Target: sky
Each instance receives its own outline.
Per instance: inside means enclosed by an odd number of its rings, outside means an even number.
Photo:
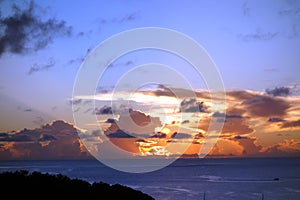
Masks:
[[[73,115],[80,113],[84,116],[88,114],[96,115],[101,128],[106,135],[128,131],[125,133],[145,134],[152,137],[151,141],[133,141],[133,146],[137,148],[137,152],[143,155],[162,154],[170,156],[177,153],[163,148],[174,132],[183,131],[181,136],[194,144],[188,150],[192,155],[198,152],[199,144],[203,144],[202,136],[206,134],[210,118],[225,117],[224,128],[212,154],[245,156],[246,154],[259,155],[264,152],[269,155],[299,155],[300,145],[299,133],[300,129],[300,84],[299,80],[300,64],[300,1],[288,0],[260,1],[153,1],[149,2],[133,0],[121,1],[72,1],[72,5],[67,1],[12,1],[0,0],[0,9],[0,131],[4,133],[17,133],[24,129],[38,130],[44,125],[59,119],[74,125]],[[108,66],[99,81],[95,96],[73,96],[73,91],[77,76],[87,59],[104,41],[121,32],[142,27],[158,27],[174,30],[188,36],[202,46],[213,61],[222,79],[226,93],[226,113],[213,111],[210,101],[205,80],[185,60],[171,53],[152,49],[134,51],[120,57]],[[112,112],[111,103],[111,96],[118,82],[124,75],[137,66],[148,63],[157,63],[168,66],[186,78],[196,96],[184,98],[176,98],[170,94],[170,88],[180,91],[180,86],[169,84],[143,85],[132,94],[125,91],[118,91],[115,95],[128,95],[124,100],[131,102],[129,115],[122,117],[122,111],[129,109],[120,102],[117,115]],[[150,126],[141,131],[126,126],[128,117],[132,118],[138,124],[142,122]],[[165,73],[156,73],[157,79],[168,80]],[[118,145],[122,144],[125,149],[132,145],[115,141]],[[144,76],[135,75],[135,81],[141,81]],[[91,107],[91,101],[96,100],[96,108]],[[110,140],[120,140],[113,134]],[[158,134],[166,134],[158,140]],[[90,145],[82,138],[84,145]],[[106,119],[115,119],[117,123]],[[119,129],[114,126],[125,126]],[[128,151],[137,153],[132,149]]]

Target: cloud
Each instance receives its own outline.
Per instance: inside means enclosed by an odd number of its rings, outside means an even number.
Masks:
[[[294,156],[299,157],[300,155],[300,141],[298,140],[293,139],[289,140],[284,140],[284,141],[269,147],[265,148],[263,154],[267,156],[279,157],[280,156]]]
[[[134,62],[129,60],[128,61],[120,63],[112,63],[107,67],[109,68],[116,67],[125,66],[129,66],[134,65]]]
[[[83,62],[84,60],[90,52],[92,49],[93,48],[89,48],[85,51],[84,55],[82,55],[76,58],[70,59],[69,62],[68,60],[66,64],[67,66],[72,65],[78,63],[79,63],[79,64]]]
[[[17,109],[22,111],[25,112],[33,112],[33,109],[29,107],[26,107],[18,106]]]
[[[113,113],[112,108],[113,107],[107,106],[106,105],[100,108],[95,108],[95,114],[97,115],[112,114]]]
[[[238,37],[242,39],[242,40],[246,42],[255,41],[268,41],[273,39],[279,35],[279,32],[263,32],[259,30],[255,31],[257,32],[244,34],[239,34]]]
[[[176,139],[182,139],[191,138],[193,137],[189,134],[183,133],[174,132],[171,136],[171,138]]]
[[[300,8],[296,8],[298,7],[294,8],[288,9],[283,9],[278,12],[279,15],[284,16],[292,15],[296,15],[300,14]]]
[[[273,96],[288,96],[292,93],[291,92],[290,88],[286,87],[276,87],[272,89],[267,88],[269,89],[266,89],[266,93]]]
[[[116,122],[116,120],[111,118],[109,118],[104,122],[106,123],[115,124]]]
[[[244,137],[240,136],[237,136],[230,140],[237,141],[242,148],[243,146],[243,156],[256,156],[261,154],[262,146],[256,144],[256,138]]]
[[[36,15],[37,6],[32,0],[27,9],[22,9],[17,5],[13,3],[12,9],[13,13],[7,17],[0,16],[0,33],[1,31],[0,40],[0,57],[3,53],[8,52],[18,54],[22,54],[36,51],[40,50],[44,48],[53,41],[56,37],[67,36],[71,36],[72,32],[72,27],[66,25],[66,22],[55,18],[51,18],[46,20],[42,20],[44,13],[45,12],[41,12],[40,15]]]
[[[117,123],[120,128],[134,134],[149,134],[154,133],[156,128],[162,126],[161,122],[159,118],[160,117],[153,117],[144,113],[140,111],[135,110],[131,110],[128,114],[123,115],[121,114]]]
[[[116,23],[121,24],[121,23],[130,22],[136,20],[140,18],[139,14],[137,12],[133,12],[133,13],[126,14],[123,16],[117,17],[110,19],[100,19],[99,22],[101,25]]]
[[[204,104],[204,102],[196,102],[198,101],[194,98],[188,98],[190,99],[185,99],[181,101],[180,106],[180,112],[188,112],[186,113],[193,112],[206,112],[207,108]]]
[[[297,121],[286,121],[282,123],[281,128],[287,128],[300,127],[300,120],[295,120]]]
[[[242,12],[244,16],[250,16],[251,14],[250,15],[250,10],[251,10],[248,5],[248,2],[244,2],[242,6]]]
[[[122,130],[117,130],[117,131],[112,133],[106,134],[107,137],[112,138],[135,138],[135,137],[127,133]]]
[[[286,121],[281,118],[275,118],[277,117],[273,118],[269,118],[268,121],[269,122],[281,122]]]
[[[241,115],[233,114],[226,114],[218,112],[215,112],[215,114],[214,112],[212,116],[215,117],[219,117],[234,118],[242,118],[242,116]]]
[[[222,129],[221,136],[226,136],[226,134],[235,135],[240,135],[249,134],[254,132],[254,130],[249,122],[247,117],[243,117],[240,115],[239,115],[232,113],[233,114],[230,113],[226,115],[223,113],[217,112],[213,114],[216,117],[224,117],[224,114],[226,117],[225,122]],[[198,124],[198,128],[202,130],[207,131],[210,123],[210,119],[208,118],[203,118],[201,119],[200,119]]]
[[[20,131],[14,133],[6,134],[1,134],[0,139],[2,146],[0,146],[0,159],[31,159],[29,160],[38,159],[85,159],[90,158],[89,154],[82,144],[77,134],[77,129],[72,125],[65,122],[61,120],[57,120],[52,123],[48,124],[44,124],[41,128],[33,129],[24,129]]]
[[[26,134],[20,134],[8,135],[8,133],[6,137],[2,137],[1,136],[0,141],[4,142],[2,141],[9,142],[29,142],[34,140],[28,135]]]
[[[45,119],[44,121],[43,117],[39,116],[37,117],[36,118],[36,119],[32,121],[34,125],[35,124],[39,126],[43,126],[41,125],[45,124]]]
[[[41,71],[47,71],[51,68],[55,66],[55,60],[54,62],[53,58],[50,58],[48,62],[49,63],[43,64],[39,64],[35,63],[30,69],[29,68],[28,75],[32,75],[34,73]]]
[[[250,114],[252,115],[250,116],[263,117],[278,117],[286,115],[287,111],[290,107],[290,106],[289,102],[288,102],[283,99],[275,98],[271,96],[257,95],[257,96],[251,99],[247,100],[242,103]]]
[[[242,118],[228,118],[224,124],[222,132],[223,133],[239,134],[239,135],[252,133],[254,131],[246,120]]]

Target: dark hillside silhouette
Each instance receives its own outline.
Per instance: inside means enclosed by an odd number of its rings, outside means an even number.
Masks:
[[[0,174],[0,179],[1,195],[9,197],[13,199],[17,198],[24,199],[42,199],[46,198],[49,199],[53,198],[58,199],[61,197],[66,197],[69,199],[78,199],[78,197],[82,197],[85,199],[97,199],[101,200],[108,199],[118,200],[122,199],[141,200],[151,200],[155,199],[148,195],[141,192],[128,187],[124,186],[118,184],[112,185],[102,182],[96,182],[92,184],[82,180],[78,179],[70,179],[69,177],[59,174],[55,175],[47,174],[49,173],[44,174],[39,172],[35,172],[29,173],[28,171],[22,170],[21,171],[11,172],[5,172]]]

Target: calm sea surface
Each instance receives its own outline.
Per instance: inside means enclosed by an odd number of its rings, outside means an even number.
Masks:
[[[101,181],[113,184],[117,183],[129,186],[135,189],[140,190],[152,196],[158,200],[166,200],[199,199],[212,200],[231,199],[242,200],[255,199],[273,200],[280,199],[284,200],[289,199],[300,199],[300,158],[252,158],[250,159],[180,159],[169,166],[157,171],[148,173],[136,174],[126,173],[114,170],[102,164],[98,160],[79,161],[0,161],[0,172],[7,171],[26,170],[53,173],[60,173],[71,178],[79,178],[87,181],[91,183]]]

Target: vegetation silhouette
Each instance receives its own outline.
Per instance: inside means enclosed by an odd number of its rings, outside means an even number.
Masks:
[[[117,184],[112,185],[102,182],[96,182],[91,184],[85,181],[78,179],[72,179],[68,177],[61,174],[53,175],[54,174],[42,173],[35,171],[31,173],[25,170],[19,170],[21,171],[9,172],[4,172],[0,174],[0,179],[1,195],[12,198],[33,199],[41,199],[45,198],[49,199],[54,198],[58,199],[61,197],[66,197],[69,199],[82,197],[85,199],[97,199],[101,200],[108,199],[113,200],[117,199],[146,200],[153,200],[155,199],[146,194],[128,187]]]

